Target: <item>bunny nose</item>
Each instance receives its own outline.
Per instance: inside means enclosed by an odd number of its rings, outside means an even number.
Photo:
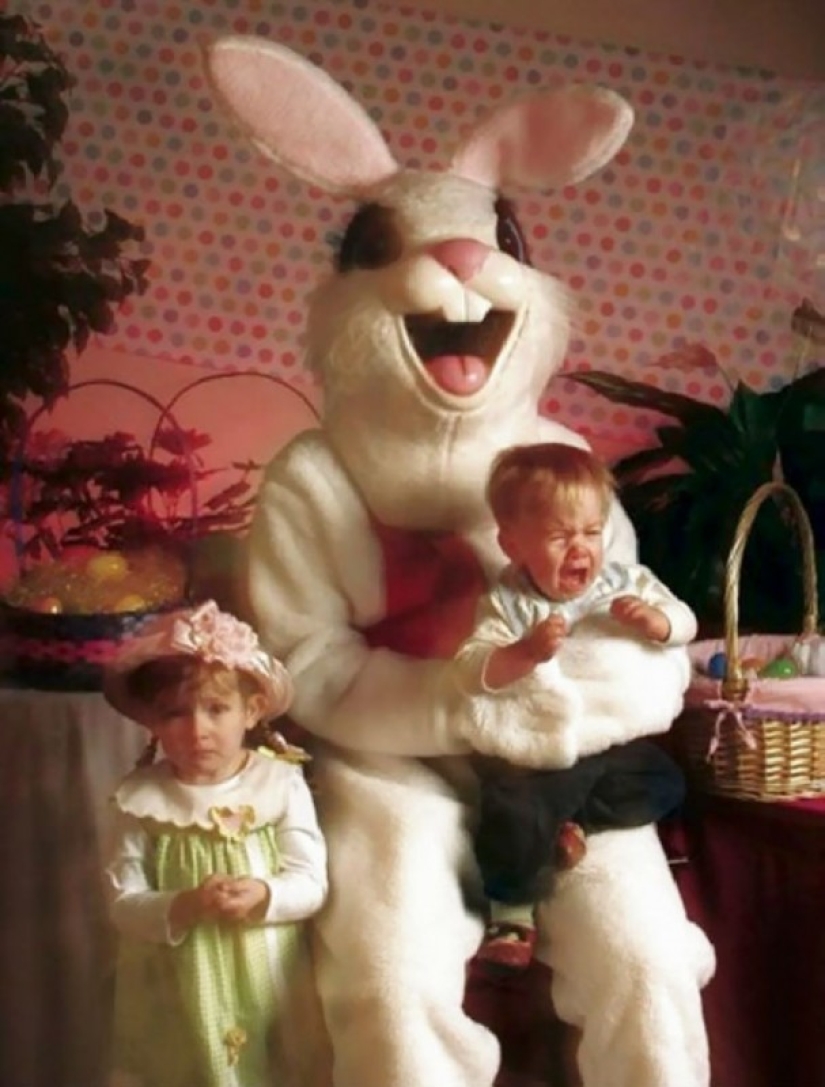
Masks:
[[[460,282],[466,282],[472,279],[480,270],[484,264],[490,252],[488,247],[472,239],[451,239],[434,245],[427,250],[428,254],[450,272]]]

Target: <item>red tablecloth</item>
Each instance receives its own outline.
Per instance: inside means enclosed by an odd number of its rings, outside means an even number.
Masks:
[[[823,1087],[825,1083],[825,800],[765,803],[695,795],[680,818],[662,829],[669,853],[686,856],[688,862],[673,869],[690,915],[703,927],[717,949],[717,974],[704,993],[711,1047],[713,1087]]]

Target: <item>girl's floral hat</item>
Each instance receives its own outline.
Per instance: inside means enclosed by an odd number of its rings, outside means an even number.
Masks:
[[[208,601],[194,608],[172,611],[148,621],[133,638],[126,642],[105,670],[102,694],[115,709],[134,720],[139,720],[139,712],[128,692],[127,678],[137,668],[152,660],[177,656],[192,656],[208,663],[217,663],[229,669],[242,671],[254,680],[266,701],[264,717],[274,717],[284,712],[292,699],[293,689],[289,674],[281,663],[264,652],[254,630],[247,624],[220,610],[214,601]]]

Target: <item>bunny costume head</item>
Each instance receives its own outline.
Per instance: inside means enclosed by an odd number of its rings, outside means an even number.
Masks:
[[[295,438],[268,466],[251,532],[248,590],[261,640],[288,667],[295,683],[292,716],[314,736],[318,809],[330,849],[330,902],[314,924],[318,987],[333,1058],[318,1074],[318,1087],[491,1087],[501,1058],[495,1038],[462,1011],[466,964],[481,932],[466,823],[473,794],[469,760],[477,725],[509,758],[526,732],[543,766],[562,766],[617,742],[668,728],[690,675],[684,649],[639,646],[621,651],[610,630],[597,624],[568,641],[558,657],[557,683],[540,704],[498,692],[465,693],[457,686],[452,654],[470,629],[484,581],[504,563],[482,492],[491,461],[502,447],[538,440],[585,444],[579,435],[538,414],[539,395],[564,360],[570,307],[564,287],[526,262],[523,242],[502,195],[575,183],[611,160],[629,134],[633,111],[619,96],[605,89],[563,85],[498,107],[455,142],[452,158],[442,171],[412,170],[397,162],[374,123],[346,92],[318,68],[279,44],[237,36],[216,42],[206,56],[213,92],[276,169],[359,203],[329,278],[315,292],[307,318],[308,363],[319,373],[324,392],[324,426]],[[578,1058],[586,1087],[707,1087],[707,1053],[698,994],[713,962],[706,940],[687,921],[654,832],[646,828],[605,834],[541,910],[542,955],[551,968],[557,1013],[583,1028]],[[634,533],[616,504],[606,531],[606,553],[619,561],[635,558]]]
[[[509,224],[495,196],[525,188],[545,189],[580,180],[609,160],[623,143],[632,123],[632,109],[611,91],[573,86],[524,98],[489,116],[458,143],[448,168],[442,174],[402,169],[369,116],[324,72],[276,44],[241,38],[218,43],[209,56],[212,81],[259,147],[289,172],[330,192],[353,197],[365,205],[350,227],[339,258],[340,271],[316,292],[308,322],[308,362],[321,376],[325,394],[325,435],[354,478],[359,480],[373,513],[390,524],[452,526],[474,520],[490,450],[523,431],[549,378],[561,365],[567,345],[567,297],[558,282],[526,265],[499,243]],[[462,468],[444,460],[439,435],[448,440]],[[397,486],[396,469],[402,463],[407,479],[402,493]]]

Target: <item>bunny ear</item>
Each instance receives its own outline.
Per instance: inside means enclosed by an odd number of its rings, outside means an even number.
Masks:
[[[633,110],[624,99],[609,89],[572,84],[542,94],[526,97],[501,107],[478,124],[461,143],[452,161],[451,171],[487,186],[506,191],[510,187],[543,190],[557,188],[582,180],[612,159],[625,141],[633,124]]]
[[[344,89],[319,68],[285,47],[255,36],[233,36],[219,40],[206,49],[206,69],[215,92],[260,149],[290,173],[327,191],[353,196],[396,173],[399,168],[376,125]]]

